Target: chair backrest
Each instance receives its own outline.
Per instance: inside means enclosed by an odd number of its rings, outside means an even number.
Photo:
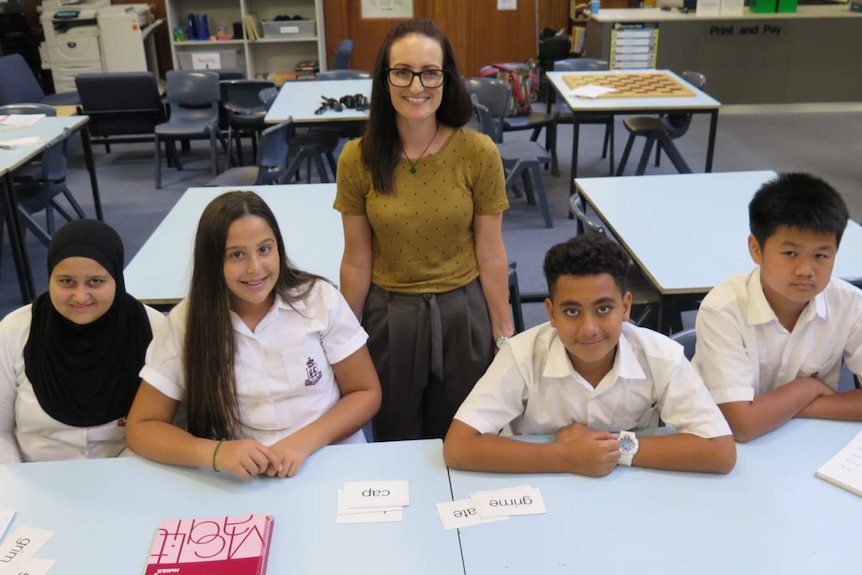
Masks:
[[[693,358],[696,346],[696,332],[695,328],[690,328],[670,335],[671,339],[682,345],[684,349],[684,354],[689,361]]]
[[[90,117],[89,129],[92,134],[99,136],[142,134],[152,134],[157,124],[165,121],[165,113],[156,76],[151,72],[125,72],[83,73],[76,76],[75,81],[81,103],[80,112]]]
[[[502,141],[503,122],[508,106],[510,94],[510,87],[507,82],[493,78],[472,78],[464,80],[466,88],[471,95],[475,95],[480,103],[487,108],[495,124],[494,141],[498,143]]]
[[[235,80],[244,79],[247,77],[243,69],[237,68],[222,68],[220,69],[209,70],[216,73],[217,73],[220,81],[229,80]]]
[[[570,58],[561,60],[554,62],[553,71],[560,72],[586,72],[605,71],[609,70],[609,63],[604,60],[589,58]],[[569,108],[562,96],[556,91],[556,100],[557,112],[564,111],[569,111]]]
[[[258,159],[258,174],[254,185],[279,184],[286,180],[289,156],[289,143],[292,133],[292,117],[261,132]]]
[[[12,104],[0,106],[0,115],[19,114],[27,115],[28,114],[44,114],[47,116],[56,116],[56,109],[52,106],[46,104],[34,103],[27,104]]]
[[[266,109],[268,111],[279,94],[279,89],[275,87],[269,87],[261,90],[258,95],[259,99],[262,101]]]
[[[45,94],[37,79],[23,57],[17,53],[0,56],[0,91],[0,105],[27,103],[39,103],[45,98]]]
[[[693,115],[689,113],[675,113],[662,116],[662,121],[667,131],[668,136],[673,139],[679,138],[686,133],[691,123]],[[696,88],[701,89],[706,85],[706,78],[704,74],[694,71],[683,71],[681,75],[684,80]]]
[[[494,139],[496,135],[496,126],[488,108],[481,103],[475,93],[470,95],[474,106],[477,123],[478,131]]]
[[[331,65],[329,67],[330,70],[344,70],[348,69],[352,55],[354,43],[353,40],[345,39],[341,41],[336,49]]]
[[[267,80],[255,80],[244,79],[240,80],[224,80],[220,82],[221,98],[222,105],[230,112],[241,114],[251,114],[265,111],[267,107],[258,95],[262,90],[275,87],[275,83]]]
[[[338,69],[316,73],[316,79],[320,81],[340,80],[359,79],[370,79],[371,77],[369,72],[357,70]]]
[[[205,71],[174,70],[166,73],[167,90],[167,99],[173,108],[175,104],[187,108],[198,108],[217,107],[220,97],[219,75],[213,72]]]
[[[590,219],[581,207],[581,199],[579,194],[575,193],[569,197],[568,204],[570,212],[573,216],[583,224],[584,228],[587,233],[593,233],[603,235],[607,235],[605,228],[600,224]]]

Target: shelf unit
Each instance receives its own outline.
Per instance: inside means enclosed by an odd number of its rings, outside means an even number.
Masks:
[[[296,65],[300,61],[318,60],[321,70],[326,70],[326,46],[325,42],[322,0],[166,0],[166,10],[170,31],[171,50],[174,69],[183,69],[181,61],[193,54],[219,52],[221,67],[236,67],[244,70],[249,79],[275,72],[293,73]],[[207,15],[210,34],[215,35],[217,29],[221,28],[229,35],[233,35],[235,22],[244,30],[243,17],[248,14],[255,14],[263,21],[272,21],[278,15],[299,16],[306,20],[315,20],[316,35],[307,37],[266,37],[256,40],[241,39],[204,41],[200,40],[175,41],[173,31],[177,27],[187,28],[189,13],[200,15]],[[236,66],[230,66],[231,54],[236,54]]]

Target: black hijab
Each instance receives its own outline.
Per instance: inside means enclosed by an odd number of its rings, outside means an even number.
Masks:
[[[126,293],[123,274],[124,253],[122,241],[117,232],[105,223],[93,220],[75,220],[61,227],[54,235],[48,248],[47,261],[49,277],[57,264],[68,257],[87,257],[101,264],[116,282],[116,292],[112,306],[100,317],[87,325],[78,325],[62,316],[54,307],[47,292],[39,296],[33,304],[30,334],[24,349],[25,372],[31,383],[40,406],[52,418],[71,426],[86,427],[101,425],[127,415],[140,383],[139,371],[143,365],[146,349],[152,338],[152,331],[144,306]]]

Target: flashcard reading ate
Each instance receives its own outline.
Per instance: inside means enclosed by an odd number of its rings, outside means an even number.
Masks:
[[[0,557],[2,561],[3,573],[19,573],[24,564],[53,536],[54,532],[28,527],[21,527],[10,534],[4,543],[0,547]]]
[[[471,498],[480,516],[485,517],[540,514],[547,513],[539,489],[527,485],[491,491],[482,491],[472,494]]]
[[[342,501],[345,508],[376,508],[397,506],[401,507],[409,505],[409,486],[406,480],[398,481],[382,481],[348,482],[343,483],[343,497]]]
[[[0,510],[0,541],[2,541],[3,536],[6,530],[14,517],[16,510]]]
[[[509,519],[503,516],[493,517],[484,517],[480,516],[471,499],[465,499],[457,501],[437,503],[436,507],[441,520],[445,529],[450,530],[456,528],[461,528],[488,523],[501,521]]]

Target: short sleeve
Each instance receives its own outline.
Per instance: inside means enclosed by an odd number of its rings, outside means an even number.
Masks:
[[[314,289],[319,293],[319,300],[327,315],[327,325],[321,336],[321,343],[327,358],[330,364],[335,364],[347,358],[366,344],[368,336],[342,295],[334,286],[324,281],[318,281]]]
[[[668,383],[660,407],[660,414],[663,421],[674,427],[677,432],[691,434],[707,439],[732,434],[724,417],[694,367],[681,355],[678,364],[671,370]]]
[[[473,190],[474,214],[479,215],[490,215],[500,213],[508,209],[509,204],[505,188],[505,179],[502,161],[499,151],[495,143],[485,134],[473,133],[470,143],[473,149],[469,155],[473,158],[475,169],[475,179],[473,183]]]
[[[505,344],[495,357],[491,365],[474,387],[455,415],[456,419],[468,425],[482,434],[497,434],[507,425],[524,413],[528,387],[528,383],[518,368],[511,346]]]
[[[758,375],[746,348],[741,328],[733,317],[723,311],[702,305],[697,315],[696,322],[697,343],[694,364],[717,404],[741,401],[750,401],[754,399]]]
[[[365,204],[367,195],[370,190],[370,175],[362,162],[361,147],[361,139],[356,139],[347,142],[344,146],[339,158],[336,178],[337,188],[336,198],[333,207],[342,214],[355,216],[367,214]]]
[[[185,393],[185,389],[182,370],[182,350],[185,327],[185,314],[186,306],[184,301],[177,305],[166,318],[153,328],[153,338],[146,352],[145,363],[140,373],[143,380],[168,397],[177,401],[183,401]]]

